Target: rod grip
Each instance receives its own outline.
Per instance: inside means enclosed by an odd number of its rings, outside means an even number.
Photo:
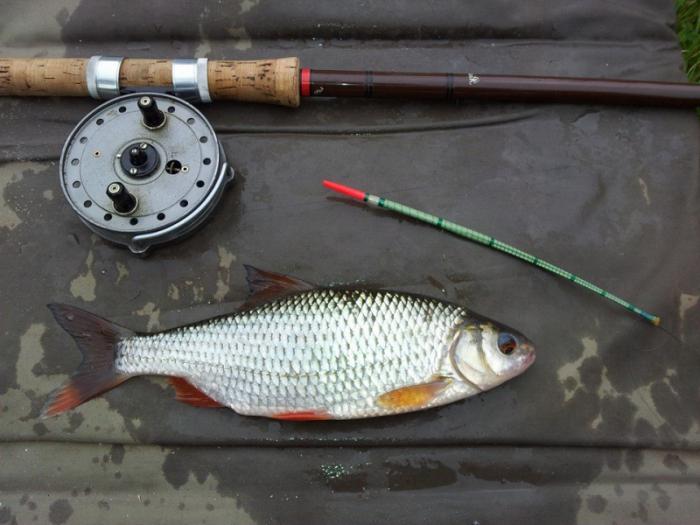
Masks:
[[[45,58],[25,59],[16,59],[0,58],[0,96],[88,96],[86,73],[88,59]]]
[[[213,99],[268,103],[291,107],[298,107],[300,103],[299,76],[299,59],[294,57],[269,60],[232,61],[227,60],[209,61],[208,70],[209,90]]]
[[[209,60],[207,67],[208,88],[212,99],[266,103],[298,108],[300,102],[299,81],[299,60],[295,57],[286,58],[263,60]],[[0,96],[89,96],[86,73],[89,59],[50,58],[34,59],[14,59],[0,58]],[[128,90],[139,89],[172,88],[172,61],[162,59],[142,59],[124,58],[119,71],[119,87]]]

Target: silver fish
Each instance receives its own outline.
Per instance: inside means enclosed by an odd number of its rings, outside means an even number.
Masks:
[[[44,410],[45,417],[64,412],[136,375],[163,375],[171,377],[179,400],[198,406],[228,407],[240,414],[292,420],[349,419],[389,415],[443,405],[488,390],[525,371],[535,361],[534,345],[521,333],[473,313],[459,305],[419,295],[389,291],[342,288],[319,288],[295,278],[246,267],[253,298],[238,312],[154,334],[138,334],[82,310],[64,305],[49,305],[57,320],[76,340],[84,355],[83,363],[68,383],[52,394]]]

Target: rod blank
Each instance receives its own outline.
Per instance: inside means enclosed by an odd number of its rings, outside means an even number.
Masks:
[[[438,73],[414,73],[367,71],[312,70],[307,74],[309,83],[308,96],[339,97],[442,99],[466,99],[496,101],[566,103],[583,103],[678,107],[691,107],[700,105],[700,84],[585,78],[548,77]],[[304,70],[302,70],[302,85],[304,81]]]

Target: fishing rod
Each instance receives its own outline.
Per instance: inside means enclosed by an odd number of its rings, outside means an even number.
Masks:
[[[400,203],[344,185],[330,181],[324,179],[323,184],[328,189],[376,207],[386,209],[432,225],[449,232],[507,254],[522,260],[548,272],[573,282],[609,300],[638,315],[655,326],[659,326],[661,321],[660,317],[648,312],[580,277],[555,265],[487,235],[445,219]],[[674,339],[674,335],[668,332]]]
[[[0,96],[91,96],[97,99],[109,99],[120,95],[144,91],[170,93],[194,103],[221,100],[267,103],[297,108],[304,97],[344,97],[504,101],[531,102],[617,104],[675,107],[700,106],[700,84],[593,78],[524,76],[465,73],[440,73],[301,69],[296,57],[263,60],[152,59],[94,56],[90,58],[0,58]]]

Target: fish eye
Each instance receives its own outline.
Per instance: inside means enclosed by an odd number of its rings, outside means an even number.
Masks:
[[[498,339],[498,347],[501,353],[506,355],[510,355],[517,347],[517,342],[514,336],[511,334],[503,332],[499,334]]]

